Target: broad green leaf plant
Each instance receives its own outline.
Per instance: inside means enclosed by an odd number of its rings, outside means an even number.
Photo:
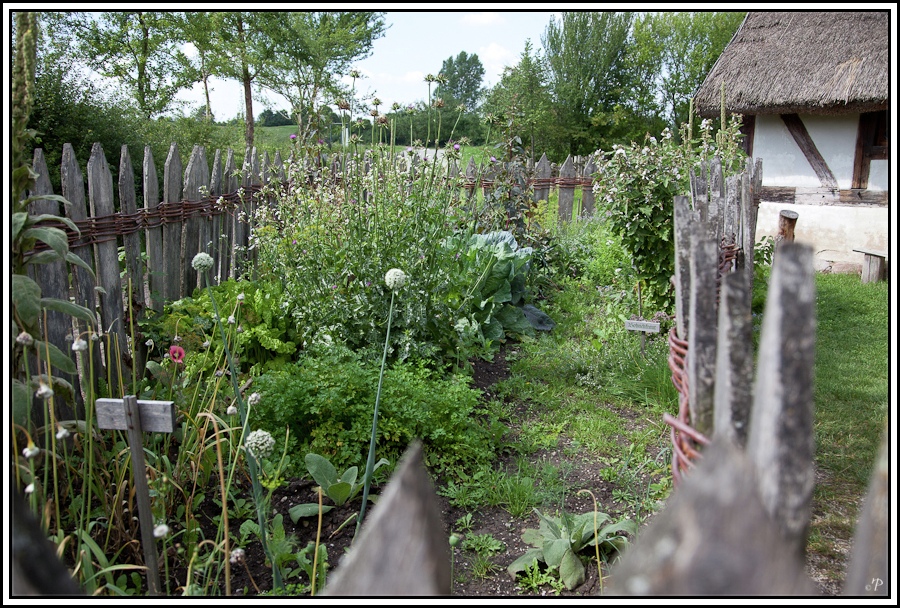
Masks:
[[[539,529],[525,529],[521,539],[533,547],[506,568],[510,574],[514,576],[530,567],[536,560],[546,565],[549,571],[555,571],[566,588],[570,591],[586,581],[585,566],[578,554],[585,549],[598,546],[608,552],[620,550],[628,543],[624,533],[635,534],[638,528],[633,520],[626,519],[608,524],[602,528],[597,527],[611,519],[609,515],[599,512],[588,512],[578,515],[563,512],[557,517],[544,514],[534,509],[540,519]]]

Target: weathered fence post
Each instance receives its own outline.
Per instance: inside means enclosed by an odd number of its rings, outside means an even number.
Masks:
[[[161,218],[156,217],[160,201],[158,191],[158,178],[151,148],[148,144],[144,149],[143,172],[143,193],[145,213],[154,220],[148,222],[145,232],[145,238],[148,263],[148,272],[149,304],[152,309],[158,312],[162,312],[164,306],[165,296],[163,245],[163,222]]]
[[[439,505],[431,481],[422,463],[422,444],[417,441],[407,451],[377,503],[364,523],[359,537],[330,578],[322,596],[390,596],[405,595],[418,596],[449,595],[451,588],[449,561],[450,549],[448,538],[444,535]]]
[[[222,206],[219,197],[224,194],[223,183],[221,150],[217,149],[214,155],[209,184],[209,194],[214,200],[210,224],[210,253],[214,261],[213,274],[216,285],[224,280],[226,275],[222,268],[223,260],[223,225],[226,217]]]
[[[125,233],[123,237],[126,261],[125,287],[128,293],[127,306],[123,320],[123,329],[136,338],[131,345],[132,369],[137,379],[143,376],[147,350],[143,340],[138,339],[138,322],[144,317],[145,301],[144,275],[142,267],[140,233],[137,227],[141,225],[141,219],[137,212],[133,165],[126,145],[122,145],[121,151],[118,184],[120,207],[121,227]]]
[[[574,197],[574,188],[571,184],[573,179],[576,175],[573,159],[570,154],[559,170],[558,189],[558,215],[560,223],[568,223],[572,221],[572,216]]]
[[[694,224],[692,228],[692,245],[690,255],[690,294],[688,336],[689,347],[686,360],[689,392],[690,418],[692,426],[699,432],[707,436],[712,435],[715,374],[717,311],[716,300],[718,257],[718,245],[699,224]]]
[[[45,264],[28,266],[28,275],[41,287],[41,297],[52,298],[68,302],[69,292],[67,263],[60,260]],[[72,318],[63,313],[47,309],[46,316],[40,322],[46,340],[75,362],[75,358],[71,350]],[[34,184],[34,190],[26,194],[32,197],[39,197],[43,195],[53,195],[48,169],[42,149],[34,149],[33,168],[37,175]],[[59,216],[59,202],[51,199],[38,198],[29,204],[29,212],[35,215],[47,214]],[[78,400],[76,395],[65,397],[58,391],[55,401],[57,415],[72,417],[77,408]],[[63,379],[76,388],[75,376],[56,368],[51,369],[48,364],[41,372]],[[32,365],[32,371],[38,369]]]
[[[184,290],[183,295],[188,296],[199,286],[199,277],[191,262],[199,251],[206,252],[206,244],[208,240],[208,226],[205,230],[201,227],[206,221],[194,212],[202,207],[201,199],[205,198],[201,191],[209,185],[209,171],[205,155],[205,149],[201,146],[195,144],[184,173],[184,182],[182,198],[186,213],[184,224],[184,253],[182,270]]]
[[[593,189],[593,175],[598,170],[593,155],[587,158],[583,171],[581,212],[579,216],[587,218],[593,215],[595,210],[595,197]]]
[[[804,553],[811,512],[812,493],[815,481],[814,460],[815,449],[814,432],[813,382],[815,331],[815,286],[811,246],[785,242],[774,262],[768,290],[759,350],[753,408],[747,444],[748,455],[756,470],[760,494],[767,511],[779,524],[784,535],[783,544],[800,555]]]
[[[239,197],[234,203],[229,205],[228,210],[224,217],[224,223],[222,231],[223,245],[223,257],[221,267],[221,275],[223,279],[235,277],[235,261],[237,253],[235,249],[238,242],[239,232],[239,215],[241,208]],[[239,183],[236,173],[236,165],[233,149],[229,148],[227,152],[223,178],[225,192],[232,193],[237,192]]]
[[[182,238],[184,209],[181,203],[182,177],[182,164],[177,144],[173,142],[170,147],[164,168],[163,187],[163,201],[160,206],[163,210],[163,239],[164,261],[163,266],[165,277],[164,301],[169,302],[182,298],[181,283],[182,273],[181,269],[182,261]]]
[[[752,403],[753,359],[752,322],[750,284],[747,268],[724,275],[722,282],[718,319],[718,337],[716,351],[714,402],[714,436],[727,439],[742,449],[746,443]]]
[[[63,196],[71,203],[66,206],[66,215],[74,222],[85,222],[88,217],[83,176],[74,154],[74,148],[67,142],[63,148],[61,171],[61,184]],[[97,390],[102,363],[100,349],[95,347],[89,349],[90,356],[82,356],[82,371],[81,388],[84,392],[83,396],[79,393],[76,398],[82,406],[86,402],[92,402]],[[96,280],[85,268],[75,265],[72,269],[72,284],[76,303],[92,311],[96,310],[97,294],[95,290]],[[72,253],[82,259],[87,266],[96,270],[93,250],[88,236],[82,234],[72,248]],[[76,337],[82,337],[90,342],[91,335],[100,328],[92,327],[84,321],[75,319]],[[96,370],[96,374],[90,375],[90,368]]]
[[[851,550],[851,557],[843,593],[847,596],[887,596],[891,585],[889,566],[890,562],[890,485],[889,476],[890,466],[888,457],[889,435],[886,429],[854,534]]]
[[[108,339],[105,346],[107,380],[110,388],[110,394],[118,394],[122,387],[119,382],[119,373],[126,377],[126,370],[122,369],[123,356],[128,352],[125,339],[122,291],[118,259],[117,237],[113,236],[96,242],[98,282],[105,292],[100,294],[101,326],[103,333]],[[92,215],[96,222],[100,218],[114,222],[114,209],[112,177],[100,143],[94,143],[88,165],[88,179],[89,199]],[[105,226],[106,231],[113,227]]]
[[[546,153],[542,155],[535,167],[534,174],[535,179],[534,198],[535,202],[542,200],[547,201],[549,198],[550,188],[549,184],[552,174],[552,170],[551,165],[547,158]]]

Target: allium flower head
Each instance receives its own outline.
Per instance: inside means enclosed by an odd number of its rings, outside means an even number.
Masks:
[[[170,528],[165,524],[160,524],[155,527],[153,531],[154,538],[160,538],[164,537],[169,534]]]
[[[48,399],[53,396],[54,393],[52,389],[48,384],[40,383],[38,390],[36,392],[36,396],[43,399]]]
[[[23,451],[24,457],[30,459],[36,457],[40,453],[40,449],[32,442],[34,441],[29,441],[27,447]]]
[[[210,270],[213,268],[214,264],[213,258],[208,254],[204,252],[197,253],[192,261],[192,267],[199,272],[205,272]]]
[[[237,407],[233,405],[232,405],[227,408],[226,413],[228,415],[236,415],[238,412]]]
[[[70,437],[70,432],[66,428],[61,425],[58,425],[58,430],[56,434],[56,438],[60,440]]]
[[[76,352],[83,351],[87,350],[88,346],[87,342],[83,338],[79,338],[73,342],[71,349]]]
[[[245,550],[241,548],[237,548],[232,551],[230,557],[230,562],[233,564],[239,564],[244,563],[245,555]]]
[[[256,458],[267,458],[272,452],[275,445],[275,441],[271,434],[264,430],[259,429],[250,433],[245,440],[245,446]]]
[[[386,273],[385,282],[389,289],[396,291],[403,287],[407,279],[406,275],[401,269],[393,268]]]
[[[248,401],[248,402],[250,406],[254,406],[258,404],[261,400],[261,396],[259,392],[254,392],[249,396]]]
[[[32,336],[27,332],[23,331],[17,336],[16,341],[17,343],[24,346],[31,346],[34,341]]]

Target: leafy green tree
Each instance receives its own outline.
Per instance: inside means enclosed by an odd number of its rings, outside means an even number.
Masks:
[[[94,15],[80,12],[58,13],[55,26],[65,29],[75,42],[71,49],[82,62],[101,76],[116,79],[134,100],[142,115],[147,119],[163,114],[172,109],[179,91],[190,86],[198,80],[198,72],[178,46],[181,41],[173,14],[166,12],[123,11],[119,12],[104,12]],[[53,35],[65,34],[53,28]]]
[[[620,100],[626,95],[627,74],[626,51],[633,14],[628,12],[563,12],[561,19],[550,21],[542,37],[542,42],[549,70],[549,83],[554,103],[557,144],[561,151],[570,154],[586,154],[592,152],[605,143],[616,140],[617,117],[622,112]]]
[[[743,20],[746,12],[662,12],[658,13],[645,13],[636,19],[633,30],[633,44],[630,48],[631,60],[637,75],[636,82],[642,82],[650,87],[651,97],[655,99],[660,115],[664,116],[673,132],[680,133],[680,126],[688,120],[690,101]]]
[[[337,12],[295,12],[285,13],[281,26],[271,32],[278,51],[263,66],[259,78],[262,85],[286,98],[292,105],[302,140],[306,140],[316,132],[328,126],[319,124],[319,106],[326,102],[335,102],[346,94],[338,78],[349,73],[351,64],[370,55],[374,41],[385,33],[384,13],[355,11]]]
[[[451,56],[443,61],[441,72],[446,82],[440,82],[435,91],[435,98],[441,98],[449,105],[464,104],[468,109],[473,110],[478,107],[484,92],[482,86],[485,70],[477,54],[469,55],[463,50],[455,58]]]
[[[203,83],[205,103],[205,118],[212,122],[214,119],[211,108],[209,88],[209,79],[221,71],[221,56],[216,50],[215,39],[213,35],[214,20],[211,12],[203,11],[188,11],[175,14],[172,17],[180,39],[193,45],[196,50],[198,56],[192,61],[199,80]]]
[[[524,131],[517,135],[529,143],[531,158],[537,158],[537,150],[544,151],[548,148],[547,132],[552,118],[552,101],[547,81],[547,67],[543,57],[533,49],[531,41],[527,39],[525,48],[517,65],[505,67],[499,83],[493,87],[487,96],[484,109],[495,116],[505,116],[518,115],[518,123]]]
[[[261,85],[261,74],[274,59],[277,52],[276,43],[286,18],[286,13],[258,11],[213,12],[211,18],[212,32],[211,40],[214,44],[215,53],[219,54],[221,61],[217,67],[218,76],[237,80],[243,86],[244,102],[245,145],[252,148],[254,141],[253,87]]]

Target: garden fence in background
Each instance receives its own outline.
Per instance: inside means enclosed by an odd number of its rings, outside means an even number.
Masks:
[[[107,377],[109,395],[122,396],[127,379],[143,377],[148,349],[142,340],[130,341],[148,310],[162,311],[165,304],[190,295],[199,285],[199,276],[190,263],[198,251],[209,253],[215,259],[211,277],[215,284],[253,270],[252,250],[248,247],[253,215],[263,184],[285,184],[285,164],[280,153],[260,155],[255,148],[247,151],[239,168],[233,150],[216,151],[210,162],[204,147],[195,145],[184,167],[179,147],[173,142],[164,163],[161,185],[150,146],[145,147],[138,177],[127,145],[122,147],[115,185],[102,147],[95,143],[87,164],[87,185],[72,145],[64,145],[60,170],[62,194],[71,204],[62,209],[57,201],[39,197],[53,194],[43,150],[35,149],[33,167],[38,176],[31,196],[38,197],[30,206],[31,212],[66,216],[75,223],[81,233],[73,232],[61,223],[57,226],[68,233],[70,250],[95,271],[95,279],[83,268],[73,265],[71,275],[63,262],[45,265],[35,276],[44,297],[70,299],[91,310],[99,310],[100,326],[93,329],[58,312],[49,312],[45,330],[48,340],[75,360],[70,344],[74,336],[102,335],[100,348],[91,349],[92,362],[81,361],[81,369],[94,369],[94,382]],[[558,190],[560,220],[571,221],[577,190],[581,190],[583,215],[593,212],[592,174],[596,167],[590,158],[570,157],[558,168],[543,155],[537,164],[527,169],[535,189],[534,200],[547,199],[554,188]],[[471,197],[479,187],[488,192],[494,185],[497,165],[478,168],[472,160],[466,167],[461,194]],[[61,417],[72,418],[83,405],[82,387],[76,377],[56,369],[52,372],[74,387],[71,399],[60,393],[56,398]],[[366,165],[350,163],[347,156],[334,155],[326,161],[338,170],[365,169]],[[454,175],[461,175],[455,160],[449,169]]]

